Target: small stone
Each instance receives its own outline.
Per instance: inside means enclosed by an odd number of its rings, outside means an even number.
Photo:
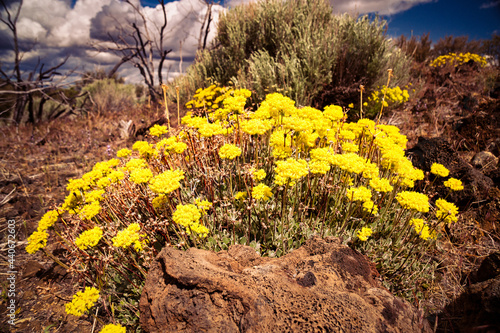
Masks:
[[[476,168],[482,170],[480,171],[486,172],[490,171],[496,168],[498,163],[498,158],[490,152],[486,151],[483,151],[476,153],[471,160],[471,164]]]
[[[23,274],[23,278],[28,278],[34,276],[40,272],[44,270],[44,268],[41,264],[36,261],[32,260],[31,260],[26,263],[25,268]]]

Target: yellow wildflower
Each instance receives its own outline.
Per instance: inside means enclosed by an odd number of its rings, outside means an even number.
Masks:
[[[362,241],[366,241],[372,234],[373,232],[371,228],[367,227],[363,227],[360,231],[359,229],[357,233],[359,239]]]
[[[117,157],[124,158],[129,156],[132,152],[132,151],[126,148],[124,148],[120,150],[117,153]]]
[[[103,230],[99,227],[97,226],[92,229],[83,232],[79,235],[75,241],[75,245],[82,250],[86,250],[89,246],[90,247],[96,246],[102,237],[103,235]]]
[[[158,194],[167,194],[172,192],[180,187],[180,181],[184,179],[184,171],[178,169],[175,170],[168,170],[156,176],[149,181],[149,186],[152,191]]]
[[[116,236],[112,238],[113,246],[117,247],[121,247],[125,249],[132,245],[134,243],[138,241],[139,241],[140,237],[139,230],[140,232],[140,225],[137,223],[132,223],[125,229],[118,232]]]
[[[260,169],[258,170],[252,170],[252,177],[255,181],[259,181],[263,180],[266,176],[266,173],[264,169]]]
[[[289,158],[285,161],[277,161],[275,171],[276,174],[275,183],[279,185],[284,185],[288,183],[288,181],[294,182],[308,174],[308,166],[306,161],[302,159],[296,160],[292,158]]]
[[[433,163],[430,171],[431,173],[440,177],[447,177],[449,174],[449,170],[441,164],[435,163]]]
[[[157,197],[153,199],[152,203],[153,207],[157,210],[159,210],[163,208],[167,202],[167,197],[164,195],[162,194]]]
[[[237,200],[243,200],[247,197],[247,193],[245,192],[240,192],[242,191],[238,192],[234,195],[234,198]]]
[[[126,328],[118,324],[109,324],[103,327],[103,329],[98,333],[126,333]]]
[[[398,193],[396,197],[397,200],[403,208],[408,209],[414,209],[420,212],[425,213],[429,211],[429,201],[428,197],[424,194],[416,192],[407,191],[403,191]]]
[[[198,198],[196,199],[195,200],[195,204],[202,214],[203,215],[211,208],[213,204],[207,200],[202,200]]]
[[[93,219],[92,218],[101,212],[101,207],[99,201],[94,201],[89,204],[83,206],[79,213],[79,217],[82,219],[87,220]]]
[[[149,129],[149,131],[150,135],[159,137],[164,134],[169,132],[166,126],[155,124],[154,126]]]
[[[412,219],[411,221],[410,219],[410,224],[414,226],[415,231],[419,234],[420,238],[426,240],[430,238],[433,239],[436,237],[434,231],[431,233],[429,229],[429,226],[425,223],[423,219]]]
[[[46,246],[48,235],[49,234],[45,231],[36,231],[32,233],[28,239],[28,244],[26,247],[26,252],[30,254],[32,254],[36,252],[40,249]]]
[[[367,212],[373,214],[371,215],[376,215],[378,211],[378,208],[372,200],[368,200],[364,202],[362,206],[363,206],[363,210]]]
[[[376,177],[371,179],[370,180],[369,184],[375,191],[385,193],[390,192],[393,190],[393,186],[391,185],[389,180],[384,178],[380,178]]]
[[[444,182],[444,185],[449,188],[453,191],[458,191],[463,190],[464,187],[463,186],[461,181],[455,178],[449,178],[448,180]]]
[[[51,210],[46,213],[43,216],[39,222],[38,225],[37,231],[41,232],[46,230],[52,226],[57,220],[59,216],[59,213],[55,210]]]
[[[240,148],[232,144],[225,144],[220,148],[218,153],[221,159],[229,159],[231,160],[241,155],[242,152]]]
[[[350,188],[346,190],[346,195],[349,200],[354,201],[363,201],[361,202],[371,201],[372,194],[370,190],[363,186],[359,186],[361,187],[354,188]]]
[[[147,162],[143,159],[131,159],[126,163],[125,170],[130,172],[131,171],[135,169],[142,169],[147,167],[148,166]]]
[[[324,108],[323,116],[333,122],[337,122],[341,120],[344,116],[344,114],[341,106],[333,105],[331,105]]]
[[[261,200],[266,201],[270,199],[273,195],[273,194],[270,188],[264,184],[260,184],[252,188],[252,197],[257,200]]]
[[[309,163],[309,168],[311,173],[314,174],[325,174],[330,170],[330,166],[328,162],[323,160],[311,159],[311,161]]]
[[[242,131],[248,134],[253,135],[262,135],[266,133],[268,131],[272,129],[272,124],[270,121],[261,119],[251,119],[247,120],[244,120],[240,122],[240,127]]]
[[[458,212],[458,207],[451,203],[443,199],[437,199],[435,204],[438,209],[436,212],[436,218],[441,219],[447,223],[456,222],[458,219],[456,215]]]
[[[66,313],[76,316],[81,316],[88,310],[93,307],[95,303],[99,298],[99,292],[96,288],[92,287],[86,287],[84,291],[80,291],[75,295],[73,295],[73,300],[65,305],[65,309]]]
[[[153,175],[152,171],[148,168],[146,169],[136,169],[131,172],[129,177],[131,181],[137,184],[146,183],[153,177]]]
[[[102,197],[105,192],[105,190],[101,189],[97,190],[94,190],[90,192],[85,193],[85,201],[88,203],[94,202],[95,201],[99,201],[103,200],[103,197]]]
[[[194,231],[201,236],[205,238],[208,233],[208,229],[199,223],[201,217],[201,213],[197,207],[193,204],[189,204],[185,205],[180,204],[176,206],[176,211],[173,213],[172,218],[174,222],[181,225],[185,227],[187,235],[191,235],[191,231]]]

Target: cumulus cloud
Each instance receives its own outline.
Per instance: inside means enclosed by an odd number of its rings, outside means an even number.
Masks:
[[[329,0],[335,12],[340,13],[362,14],[371,13],[377,13],[381,15],[392,15],[409,9],[419,4],[431,2],[438,0]],[[229,6],[231,7],[250,2],[255,2],[255,0],[229,0]]]
[[[330,0],[331,3],[335,11],[340,12],[347,12],[363,14],[368,13],[377,13],[381,15],[393,15],[407,10],[419,4],[432,2],[436,0]]]
[[[122,57],[111,52],[96,52],[94,47],[106,45],[110,36],[130,43],[134,43],[130,33],[131,25],[134,21],[143,32],[145,27],[139,14],[131,5],[119,0],[77,0],[72,7],[70,0],[25,0],[21,12],[17,25],[20,49],[23,53],[23,65],[27,68],[35,66],[39,60],[47,66],[53,66],[70,55],[65,67],[77,66],[80,72],[98,67],[109,69],[119,62]],[[167,3],[166,8],[168,22],[163,43],[165,49],[172,49],[165,64],[171,75],[178,75],[181,52],[185,66],[193,60],[197,50],[201,23],[206,12],[206,4],[201,0],[181,0]],[[163,18],[163,13],[160,6],[144,8],[139,0],[132,0],[132,4],[147,18],[146,24],[152,39],[158,44],[157,38]],[[12,33],[4,24],[0,22],[0,61],[3,68],[13,64]],[[133,67],[124,65],[119,74],[131,82],[139,82],[140,76]],[[213,5],[213,19],[208,40],[215,36],[215,23],[220,13],[225,10],[222,6]],[[18,1],[5,1],[13,14],[18,5]],[[4,11],[0,11],[2,18],[6,17]]]

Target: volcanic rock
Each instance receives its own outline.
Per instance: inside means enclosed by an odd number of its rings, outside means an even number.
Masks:
[[[234,244],[228,251],[213,252],[192,248],[184,252],[173,248],[164,248],[152,264],[140,300],[140,320],[142,329],[148,332],[369,332],[431,332],[429,325],[420,312],[407,302],[392,295],[377,282],[378,274],[366,257],[344,245],[336,238],[325,238],[314,237],[298,249],[280,258],[264,258],[259,256],[252,247]]]

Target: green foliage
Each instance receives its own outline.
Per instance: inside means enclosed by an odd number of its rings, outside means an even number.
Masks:
[[[82,92],[87,92],[90,98],[91,105],[99,112],[112,112],[123,111],[131,108],[137,103],[136,93],[136,89],[134,85],[119,83],[113,79],[106,78],[101,80],[96,80],[82,88]]]
[[[398,83],[404,85],[408,77],[407,67],[410,61],[385,36],[385,22],[378,19],[372,21],[366,15],[357,19],[349,15],[336,16],[332,14],[332,9],[327,2],[320,0],[306,1],[302,0],[282,1],[270,0],[233,8],[220,18],[218,25],[218,34],[215,42],[216,48],[199,54],[197,60],[188,70],[186,78],[181,78],[175,83],[181,87],[180,81],[189,82],[191,95],[194,87],[206,86],[206,77],[223,85],[231,84],[252,90],[256,99],[263,99],[266,94],[280,90],[293,99],[300,105],[325,105],[336,100],[345,100],[346,91],[354,92],[359,88],[359,84],[372,85],[382,85],[377,80],[388,68],[392,68]]]

